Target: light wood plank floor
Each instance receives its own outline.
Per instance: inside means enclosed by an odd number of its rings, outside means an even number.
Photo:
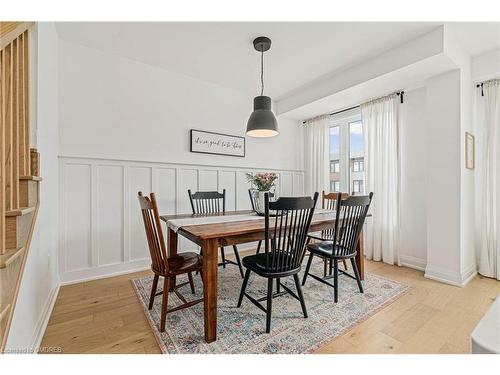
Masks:
[[[367,262],[367,271],[410,285],[412,289],[399,299],[354,328],[317,350],[318,353],[469,353],[469,334],[500,291],[500,282],[478,276],[464,288],[450,286],[424,278],[422,272],[402,267],[391,266],[378,262]],[[61,347],[63,353],[161,353],[131,284],[130,280],[150,273],[146,271],[61,287],[55,306],[42,342],[42,346]]]

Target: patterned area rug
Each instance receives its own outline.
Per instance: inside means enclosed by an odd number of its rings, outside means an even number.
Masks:
[[[241,309],[236,307],[242,280],[237,267],[229,265],[226,269],[219,268],[218,323],[217,341],[207,344],[204,340],[203,302],[193,307],[168,314],[165,332],[159,333],[161,302],[161,295],[156,297],[153,310],[147,310],[152,281],[152,276],[133,280],[135,289],[163,353],[285,353],[309,353],[358,324],[395,300],[409,289],[406,285],[371,274],[366,274],[363,284],[365,293],[360,294],[355,281],[345,276],[339,276],[339,301],[336,305],[333,301],[333,289],[309,277],[303,290],[309,317],[304,320],[299,301],[288,295],[273,299],[273,310],[271,334],[265,334],[265,314],[244,297]],[[266,295],[267,280],[252,273],[247,290],[250,295],[258,298]],[[188,284],[181,291],[188,300],[202,297],[202,285],[200,276],[195,276],[196,296],[191,295]],[[323,263],[319,260],[312,266],[314,274],[322,275]],[[181,303],[172,293],[169,297],[169,308]],[[292,278],[281,281],[292,290],[296,290]],[[160,278],[159,291],[163,284]],[[180,276],[179,282],[186,281]]]

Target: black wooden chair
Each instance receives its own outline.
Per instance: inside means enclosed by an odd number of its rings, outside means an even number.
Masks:
[[[221,194],[216,191],[203,191],[192,193],[190,189],[188,189],[188,193],[192,209],[193,214],[208,214],[225,212],[225,188]],[[241,262],[239,253],[236,245],[233,245],[234,255],[235,253],[236,262],[225,258],[225,254],[224,247],[221,247],[221,252],[222,262],[217,265],[224,267],[225,269],[227,264],[233,264],[238,266],[242,278],[244,275],[243,268]]]
[[[301,268],[301,263],[305,249],[305,244],[318,196],[317,191],[312,199],[308,197],[283,197],[274,202],[269,202],[269,195],[265,193],[265,252],[245,257],[243,261],[246,271],[237,306],[240,307],[244,296],[266,313],[266,333],[270,332],[271,325],[272,303],[273,298],[288,293],[295,298],[300,301],[304,317],[307,318],[307,311],[299,280],[298,274]],[[256,299],[245,292],[251,272],[268,279],[267,297]],[[280,278],[293,276],[296,288],[297,294],[281,283]],[[273,294],[273,283],[275,278],[284,291]],[[275,210],[276,216],[270,219],[269,210]],[[267,300],[266,309],[260,302]]]
[[[351,196],[342,201],[340,192],[338,196],[336,207],[336,219],[333,229],[333,237],[331,241],[318,242],[307,245],[307,249],[310,254],[303,278],[302,285],[304,285],[309,275],[315,279],[330,286],[334,287],[334,301],[338,302],[338,276],[339,272],[347,276],[356,280],[361,293],[363,293],[363,289],[358,269],[355,260],[357,243],[372,199],[373,193],[371,193],[367,196]],[[314,255],[317,255],[321,257],[331,259],[333,263],[333,275],[329,275],[322,278],[310,273],[310,269]],[[354,276],[344,271],[338,269],[338,260],[351,260],[351,264],[354,271]],[[333,278],[333,285],[326,280]]]
[[[258,190],[253,188],[249,188],[248,191],[253,212],[257,212],[257,209],[258,205],[256,193],[258,193]],[[262,240],[259,240],[257,247],[256,254],[259,254],[261,248]],[[273,198],[275,194],[276,193],[270,192],[269,194],[269,198]]]
[[[336,208],[337,201],[339,193],[326,193],[323,189],[322,194],[322,208],[325,209],[334,211]],[[317,234],[313,233],[308,235],[307,246],[311,240],[320,241],[332,241],[334,236],[334,232],[333,228],[331,229],[324,230]],[[333,262],[327,258],[324,258],[324,274],[325,278],[329,273],[331,276],[332,272]],[[340,193],[341,199],[345,199],[350,195],[347,193]],[[348,270],[347,264],[345,259],[342,260],[345,270]]]

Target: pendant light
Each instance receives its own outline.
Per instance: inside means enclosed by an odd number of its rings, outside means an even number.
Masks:
[[[261,95],[254,98],[254,110],[248,120],[246,134],[251,137],[272,137],[279,134],[278,125],[276,118],[271,110],[271,98],[263,95],[264,88],[263,71],[263,53],[271,48],[271,40],[266,37],[258,37],[253,41],[254,49],[261,53]]]

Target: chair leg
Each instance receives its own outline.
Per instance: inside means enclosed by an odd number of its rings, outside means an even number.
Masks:
[[[222,263],[223,268],[226,268],[226,261],[225,256],[224,247],[221,247],[220,250],[221,251]]]
[[[351,258],[351,264],[355,274],[357,283],[360,291],[360,293],[364,293],[362,284],[357,265],[354,258]]]
[[[159,277],[159,275],[155,274],[154,277],[152,286],[151,291],[150,299],[148,309],[151,310],[153,306],[158,283]]]
[[[309,317],[308,316],[306,307],[302,290],[299,279],[298,274],[294,274],[293,276],[295,283],[297,291],[298,296],[300,300],[301,305],[304,317],[305,318]]]
[[[270,333],[271,327],[271,319],[272,309],[273,289],[273,279],[269,277],[268,282],[267,300],[266,319],[266,333]]]
[[[168,277],[164,277],[163,296],[162,302],[161,317],[160,332],[164,332],[165,330],[166,319],[167,313],[168,298],[169,288],[169,282],[170,278]]]
[[[347,270],[348,270],[348,267],[345,259],[341,260],[343,261],[344,269]]]
[[[337,303],[338,301],[338,264],[337,259],[332,259],[333,264],[334,280],[334,302]]]
[[[323,259],[324,263],[324,277],[326,277],[328,273],[328,258],[325,258]]]
[[[193,279],[191,271],[190,273],[189,271],[188,276],[189,282],[191,289],[192,294],[195,294],[195,288]]]
[[[239,298],[238,302],[237,307],[241,307],[241,305],[245,291],[246,291],[246,289],[250,274],[251,270],[247,269],[245,275],[241,289]]]
[[[278,278],[277,281],[276,289],[277,293],[280,293],[281,291],[280,282],[280,278]]]
[[[242,278],[244,277],[244,273],[240,257],[238,250],[236,245],[233,245],[233,249],[236,259],[240,272]]]
[[[203,256],[202,250],[200,247],[200,256]],[[202,272],[200,271],[196,271],[195,275],[197,275]]]
[[[308,262],[306,267],[302,282],[302,285],[305,285],[306,280],[312,263],[313,257],[313,253],[310,253],[309,256]]]
[[[260,253],[260,249],[262,244],[262,240],[261,239],[258,243],[257,247],[256,254],[259,254]]]

